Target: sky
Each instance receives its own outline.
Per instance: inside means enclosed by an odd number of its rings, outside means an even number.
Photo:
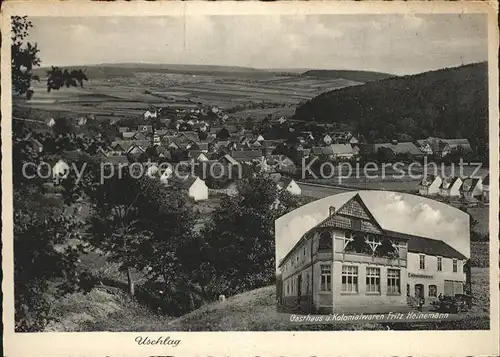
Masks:
[[[42,66],[56,65],[60,66],[111,63],[148,63],[238,66],[261,68],[295,68],[344,69],[378,71],[400,75],[411,74],[487,60],[487,15],[475,14],[388,14],[334,15],[303,15],[283,16],[271,15],[144,17],[33,17],[29,40],[39,44]]]
[[[470,247],[469,216],[461,210],[435,200],[405,193],[382,191],[368,191],[358,191],[361,198],[379,224],[384,229],[436,239],[442,240],[467,257],[470,257]],[[330,196],[302,206],[275,221],[276,241],[276,260],[277,264],[294,246],[306,232],[328,217],[329,207],[332,206],[338,209],[358,192],[348,192]]]

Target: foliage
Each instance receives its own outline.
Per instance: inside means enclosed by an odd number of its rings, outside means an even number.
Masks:
[[[357,132],[363,135],[371,142],[393,140],[397,134],[405,134],[414,139],[419,139],[431,136],[454,138],[468,138],[474,151],[480,156],[488,152],[488,120],[487,63],[479,63],[453,68],[449,68],[416,75],[390,78],[367,83],[363,85],[349,87],[324,93],[298,107],[295,114],[295,119],[310,120],[314,117],[319,122],[329,123],[333,121],[340,124],[355,124]]]
[[[24,95],[30,100],[34,93],[30,86],[33,79],[39,81],[39,76],[33,73],[34,68],[40,66],[39,50],[36,44],[26,41],[29,34],[29,29],[33,27],[32,22],[28,20],[27,16],[13,16],[11,19],[11,37],[12,41],[11,48],[11,59],[12,81],[13,93]],[[83,81],[89,80],[82,69],[77,70],[75,69],[70,71],[56,67],[47,72],[47,91],[56,90],[65,87],[74,87],[78,85],[83,86]]]
[[[36,166],[43,161],[50,163],[54,158],[54,154],[65,145],[64,138],[56,138],[50,135],[44,136],[37,135],[22,122],[14,122],[12,131],[14,200],[14,255],[15,307],[15,331],[39,331],[54,318],[51,309],[52,300],[80,288],[82,275],[76,269],[80,245],[70,245],[70,239],[78,236],[82,223],[74,213],[67,211],[60,199],[40,194],[41,188],[46,181],[37,174],[30,180],[23,172],[23,165],[30,164]],[[26,17],[12,16],[11,68],[13,93],[25,95],[29,100],[32,96],[31,81],[40,79],[32,73],[34,68],[40,65],[38,46],[25,41],[32,24]],[[36,148],[46,144],[46,150],[40,151]],[[53,77],[49,74],[49,82]]]
[[[15,311],[16,331],[40,331],[51,320],[49,290],[54,299],[78,288],[79,277],[76,270],[79,247],[65,246],[69,239],[77,236],[81,223],[71,215],[64,215],[59,204],[33,192],[27,192],[28,188],[23,191],[14,191],[14,270],[15,292]],[[61,279],[60,283],[50,284],[57,278]]]
[[[12,80],[13,91],[21,95],[25,95],[29,100],[32,96],[33,92],[30,88],[32,80],[39,80],[39,77],[33,74],[32,71],[34,67],[39,66],[40,60],[38,56],[39,50],[36,44],[24,41],[28,35],[28,30],[32,27],[32,23],[28,21],[26,16],[21,17],[17,16],[12,16],[12,31],[11,58]]]
[[[298,206],[296,200],[285,191],[278,191],[275,182],[267,177],[260,176],[240,181],[239,189],[239,196],[231,198],[223,202],[222,206],[215,212],[212,220],[203,232],[205,245],[203,248],[204,260],[210,268],[205,271],[206,282],[215,295],[222,294],[232,294],[268,285],[273,282],[275,266],[275,251],[274,222],[277,218]]]

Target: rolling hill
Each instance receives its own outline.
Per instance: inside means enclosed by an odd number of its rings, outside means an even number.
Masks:
[[[415,75],[388,78],[359,85],[326,92],[297,107],[294,117],[300,120],[315,120],[321,122],[350,124],[369,141],[380,141],[391,140],[403,135],[409,140],[435,136],[453,138],[468,138],[476,152],[487,150],[488,126],[488,76],[487,63],[483,62],[433,71]]]
[[[357,82],[364,82],[386,78],[392,76],[389,74],[365,71],[329,70],[312,70],[297,68],[271,68],[267,69],[238,66],[196,65],[170,64],[136,63],[105,63],[101,64],[63,67],[70,70],[75,69],[83,69],[89,77],[94,79],[105,78],[110,78],[119,76],[124,77],[128,77],[140,72],[163,73],[198,75],[231,76],[266,77],[273,74],[281,76],[285,75],[293,77],[309,77],[326,80],[340,78]],[[45,77],[46,73],[50,67],[36,68],[33,72],[41,77]]]
[[[363,83],[373,81],[394,77],[396,75],[385,73],[368,71],[346,70],[309,70],[301,74],[302,76],[319,78],[329,79],[327,78],[341,78],[354,81]]]

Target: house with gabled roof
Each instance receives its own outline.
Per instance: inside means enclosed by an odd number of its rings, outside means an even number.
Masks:
[[[428,176],[422,178],[422,179],[419,183],[419,188],[418,186],[419,193],[420,195],[429,196],[434,195],[438,195],[440,192],[440,187],[442,183],[442,178],[439,176],[432,175],[428,175]]]
[[[173,187],[181,190],[186,192],[187,195],[196,201],[199,201],[208,199],[208,188],[203,180],[198,177],[190,175],[184,178],[175,176],[171,176],[167,181],[167,186]]]
[[[338,208],[331,206],[323,215],[324,219],[305,232],[280,261],[278,267],[281,277],[280,300],[284,306],[291,307],[303,313],[337,313],[351,312],[362,313],[366,310],[373,312],[387,312],[406,307],[424,298],[424,306],[438,300],[440,294],[451,296],[463,293],[466,280],[466,273],[463,268],[468,258],[461,252],[452,247],[442,239],[425,237],[387,229],[380,224],[361,197],[358,192]]]
[[[449,178],[444,178],[440,186],[440,192],[439,194],[444,197],[458,197],[462,194],[460,192],[460,188],[462,185],[462,179],[459,177],[447,177]]]
[[[239,162],[230,155],[229,154],[225,154],[227,155],[222,156],[218,161],[224,165],[239,165]]]
[[[483,181],[481,177],[474,178],[470,177],[465,179],[464,179],[460,188],[460,192],[462,197],[468,200],[481,199],[483,194]]]
[[[134,131],[130,132],[130,131],[128,132],[121,132],[122,138],[125,140],[133,140],[134,138],[137,134],[137,132],[132,132]]]
[[[482,184],[483,186],[483,194],[482,194],[484,203],[485,202],[489,202],[490,183],[489,180],[489,174],[487,174],[483,180]]]
[[[389,143],[373,144],[373,151],[376,152],[380,149],[383,148],[391,150],[395,155],[402,154],[408,154],[415,158],[419,158],[423,157],[423,152],[412,142],[400,142],[395,140]]]
[[[288,192],[292,195],[301,195],[302,192],[300,186],[291,178],[285,177],[279,182],[278,183],[278,188],[284,190]]]
[[[247,163],[258,162],[262,160],[263,156],[262,151],[258,150],[240,150],[238,151],[231,151],[230,156],[235,160],[240,163]]]

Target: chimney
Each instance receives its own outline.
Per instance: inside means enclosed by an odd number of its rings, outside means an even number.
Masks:
[[[336,210],[334,206],[330,206],[329,209],[329,216],[330,216],[334,215]]]

